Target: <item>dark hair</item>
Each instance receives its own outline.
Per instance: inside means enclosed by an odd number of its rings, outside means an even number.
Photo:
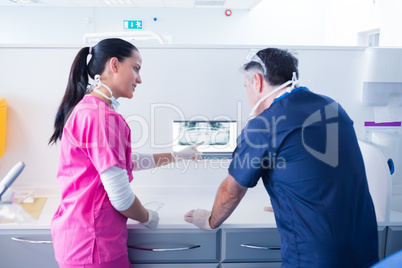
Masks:
[[[53,144],[60,140],[62,136],[64,126],[70,114],[79,101],[84,97],[87,91],[89,76],[93,79],[96,74],[102,74],[105,68],[106,62],[113,57],[115,57],[121,62],[133,55],[133,51],[139,51],[133,44],[118,38],[110,38],[101,41],[93,47],[85,47],[80,50],[76,56],[71,67],[68,82],[64,96],[57,112],[54,124],[54,132],[49,140],[49,144]],[[92,57],[87,65],[87,58],[90,53]]]
[[[296,72],[297,79],[299,75],[298,68],[298,59],[292,54],[286,50],[275,48],[265,48],[267,49],[260,50],[257,55],[265,65],[266,73],[264,79],[272,86],[280,85],[292,79],[293,72]],[[246,71],[257,68],[263,73],[263,69],[259,62],[252,61],[245,64],[243,68]]]

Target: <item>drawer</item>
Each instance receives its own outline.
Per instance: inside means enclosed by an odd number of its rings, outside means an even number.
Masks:
[[[220,245],[219,230],[210,231],[177,229],[154,230],[142,229],[130,229],[127,243],[129,256],[131,263],[178,263],[209,262],[219,262],[220,254]]]
[[[378,239],[379,255],[379,259],[382,260],[385,256],[386,237],[387,226],[378,226]]]
[[[281,268],[282,262],[266,262],[262,263],[222,263],[220,268],[246,268],[244,267],[251,268]]]
[[[1,267],[25,267],[40,268],[44,267],[49,268],[57,268],[58,265],[55,259],[54,252],[50,230],[0,230],[0,251]]]
[[[278,230],[275,228],[260,228],[256,229],[222,229],[222,262],[268,262],[281,261],[280,242],[280,236]]]
[[[402,249],[402,226],[390,226],[388,227],[386,243],[385,257],[387,257],[393,254]]]
[[[133,264],[132,267],[135,268],[216,268],[220,267],[218,263],[182,263],[180,264],[174,263],[168,264],[162,263],[160,264]]]

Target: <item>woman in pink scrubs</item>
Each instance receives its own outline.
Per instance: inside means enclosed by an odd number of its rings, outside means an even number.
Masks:
[[[66,91],[56,116],[54,132],[50,139],[50,145],[60,140],[61,151],[57,176],[58,184],[61,190],[61,203],[52,219],[51,228],[56,260],[61,268],[72,267],[93,267],[112,268],[131,267],[128,257],[127,246],[127,218],[133,219],[152,229],[156,228],[159,218],[155,211],[145,209],[137,197],[133,194],[129,185],[133,178],[132,173],[134,166],[131,149],[130,129],[123,117],[115,111],[118,97],[132,98],[136,86],[141,83],[140,71],[142,63],[142,58],[137,48],[130,43],[120,39],[104,39],[93,47],[84,47],[78,53],[72,65]],[[156,166],[173,162],[176,157],[169,153],[153,155]],[[95,81],[92,86],[88,87],[90,77]],[[184,157],[196,156],[190,153]],[[193,153],[198,151],[193,147]]]

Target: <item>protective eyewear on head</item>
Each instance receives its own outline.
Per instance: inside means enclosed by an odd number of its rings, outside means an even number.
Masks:
[[[257,54],[258,50],[254,49],[250,49],[246,58],[247,59],[247,63],[252,62],[252,61],[256,62],[260,64],[263,70],[263,75],[266,76],[267,74],[266,66],[265,65],[261,59]]]

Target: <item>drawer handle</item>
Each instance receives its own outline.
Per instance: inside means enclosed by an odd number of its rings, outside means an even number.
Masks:
[[[175,251],[181,251],[188,250],[201,247],[200,245],[195,245],[186,247],[178,248],[146,248],[134,246],[128,245],[128,249],[129,248],[140,250],[151,251],[158,252]]]
[[[11,237],[12,240],[19,242],[21,242],[33,244],[52,244],[52,241],[48,241],[34,240],[29,240],[15,237]]]
[[[258,246],[246,244],[241,244],[241,248],[242,247],[253,249],[269,250],[280,250],[280,247],[270,247]]]

